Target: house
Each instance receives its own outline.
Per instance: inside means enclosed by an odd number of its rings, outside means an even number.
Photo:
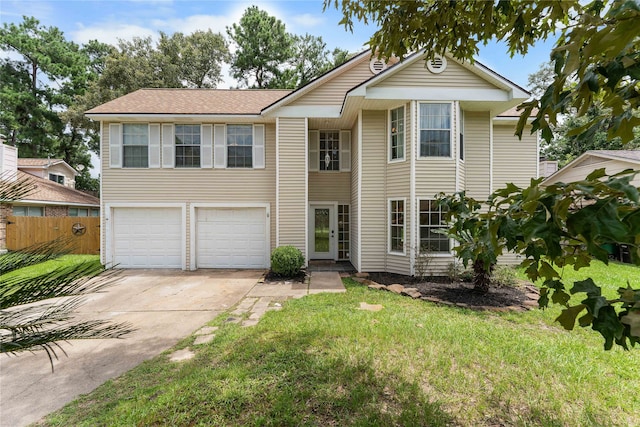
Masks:
[[[19,200],[0,204],[0,250],[6,250],[7,228],[7,217],[12,216],[48,217],[87,216],[100,216],[100,200],[96,197],[74,189],[74,179],[78,172],[62,160],[36,159],[24,159],[18,158],[18,151],[16,147],[0,144],[0,180],[25,180],[34,186],[31,192]]]
[[[127,268],[268,268],[270,253],[277,246],[294,245],[309,259],[349,260],[358,271],[385,271],[412,275],[417,247],[428,248],[432,269],[442,271],[454,260],[451,241],[438,232],[443,214],[433,201],[437,193],[463,191],[480,200],[509,181],[522,186],[538,175],[538,148],[536,135],[514,136],[517,117],[502,114],[528,98],[530,93],[479,63],[465,63],[448,56],[429,59],[421,52],[397,63],[384,63],[365,51],[296,91],[248,90],[143,89],[88,110],[87,117],[101,122],[101,144],[102,262]]]
[[[559,182],[571,182],[585,179],[590,173],[597,169],[604,168],[607,174],[612,175],[628,169],[640,170],[640,150],[589,150],[582,154],[554,173],[546,178],[543,182],[544,185],[553,184]],[[636,175],[632,181],[636,187],[640,187],[640,175]]]

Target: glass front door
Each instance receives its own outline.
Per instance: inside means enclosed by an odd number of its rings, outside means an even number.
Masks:
[[[335,225],[335,210],[333,206],[311,206],[310,213],[310,253],[311,259],[335,259],[336,226]]]

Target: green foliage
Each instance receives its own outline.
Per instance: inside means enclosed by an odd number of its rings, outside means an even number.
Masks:
[[[532,45],[552,35],[559,34],[558,40],[550,55],[554,71],[553,79],[540,97],[522,104],[522,113],[517,133],[521,135],[530,116],[534,116],[532,132],[540,130],[544,139],[550,142],[553,136],[551,127],[557,125],[559,115],[575,110],[578,116],[584,116],[597,98],[601,101],[604,113],[589,119],[579,131],[587,140],[589,134],[604,125],[609,140],[619,136],[624,144],[633,139],[633,128],[640,124],[640,117],[635,113],[640,105],[638,90],[640,67],[638,56],[640,49],[640,5],[636,0],[550,1],[532,1],[508,0],[495,2],[447,1],[430,0],[418,2],[405,1],[349,0],[324,0],[325,8],[333,6],[342,10],[343,18],[339,23],[352,30],[354,20],[359,20],[379,28],[370,39],[369,46],[383,57],[397,56],[403,58],[409,54],[423,49],[430,54],[449,53],[460,60],[473,61],[481,45],[496,40],[504,42],[510,55],[525,54]]]
[[[506,265],[496,265],[493,271],[491,279],[492,283],[499,286],[512,286],[516,285],[517,281],[517,276],[516,271],[513,267]]]
[[[19,147],[19,152],[22,157],[53,157],[62,158],[72,166],[82,165],[88,169],[90,165],[90,158],[83,133],[59,111],[66,110],[74,101],[74,97],[83,94],[92,75],[90,71],[90,57],[78,45],[65,39],[64,35],[57,27],[44,27],[34,18],[24,17],[23,22],[17,25],[4,23],[0,31],[0,49],[6,54],[0,61],[0,79],[3,83],[0,89],[0,133],[7,135],[7,142],[11,145]]]
[[[231,27],[227,27],[227,32],[229,36],[238,47],[232,58],[231,71],[233,77],[246,87],[263,88],[270,88],[279,87],[278,83],[282,77],[282,67],[292,56],[293,38],[286,30],[284,23],[256,6],[252,6],[246,9],[238,24],[233,23]]]
[[[574,282],[570,289],[557,270],[569,267],[578,270],[589,265],[594,258],[608,264],[608,253],[602,246],[611,243],[627,244],[630,248],[632,262],[640,265],[640,221],[639,190],[630,183],[637,172],[626,171],[608,177],[602,168],[590,174],[585,180],[566,184],[560,183],[544,187],[540,186],[541,180],[533,180],[528,188],[520,188],[512,184],[493,193],[482,210],[477,202],[460,194],[441,197],[441,202],[448,206],[454,222],[452,228],[459,235],[466,233],[479,240],[474,243],[462,241],[456,251],[465,259],[481,263],[487,270],[504,248],[526,257],[522,264],[529,279],[543,281],[539,305],[546,308],[550,302],[564,306],[564,310],[557,320],[567,329],[573,329],[576,321],[583,327],[590,326],[605,338],[605,349],[611,349],[614,343],[626,349],[640,342],[640,331],[638,327],[640,315],[640,290],[630,287],[618,290],[618,298],[609,299],[601,295],[600,288],[590,279]],[[571,305],[570,301],[573,294],[585,294],[580,304]],[[478,247],[491,254],[479,252]],[[460,212],[460,220],[455,216]]]
[[[237,47],[232,59],[231,69],[233,77],[239,81],[241,86],[256,88],[284,88],[293,89],[303,86],[331,69],[340,65],[349,59],[349,52],[337,48],[330,53],[321,37],[306,34],[303,36],[287,33],[283,22],[254,5],[246,9],[239,23],[226,28],[228,34]]]
[[[271,270],[276,274],[287,277],[292,277],[299,274],[305,260],[303,254],[298,248],[291,246],[282,246],[275,248],[271,255]]]

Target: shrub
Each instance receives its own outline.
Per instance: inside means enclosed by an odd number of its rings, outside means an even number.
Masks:
[[[495,285],[504,286],[514,286],[517,282],[516,272],[514,268],[504,265],[497,265],[492,274],[492,281]]]
[[[291,277],[299,274],[305,260],[301,251],[293,246],[280,246],[273,251],[271,257],[271,269],[273,273],[283,276]]]

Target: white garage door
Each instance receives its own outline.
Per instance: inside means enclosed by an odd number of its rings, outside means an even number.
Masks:
[[[182,218],[181,209],[177,208],[114,208],[112,220],[113,234],[113,263],[123,268],[182,268]]]
[[[265,208],[199,208],[197,212],[196,249],[197,256],[196,261],[198,268],[267,268],[267,224]]]

